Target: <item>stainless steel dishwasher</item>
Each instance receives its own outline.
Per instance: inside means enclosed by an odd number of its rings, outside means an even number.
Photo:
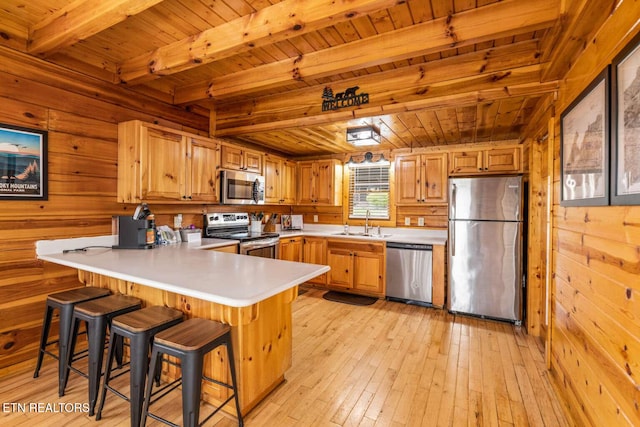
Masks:
[[[411,304],[431,306],[432,300],[432,245],[426,244],[387,242],[386,247],[386,296],[388,300],[404,302]]]

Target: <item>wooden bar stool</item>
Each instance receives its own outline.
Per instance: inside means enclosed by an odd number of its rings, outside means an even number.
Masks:
[[[203,379],[231,389],[234,393],[201,422],[204,423],[214,415],[234,398],[239,426],[243,427],[243,420],[239,404],[230,326],[215,321],[197,318],[192,318],[156,334],[153,341],[151,358],[142,414],[142,426],[146,425],[146,416],[170,425],[175,425],[167,420],[148,412],[152,397],[168,388],[174,389],[181,383],[182,387],[183,427],[199,426],[199,411],[201,388]],[[222,344],[226,347],[232,383],[231,385],[203,376],[203,361],[205,355]],[[165,386],[152,394],[154,381],[151,380],[154,376],[163,354],[176,357],[180,360],[180,365],[182,372],[181,378]],[[165,393],[159,396],[154,402],[163,397]]]
[[[95,299],[105,297],[111,293],[108,289],[93,287],[81,287],[48,295],[46,302],[46,306],[36,366],[33,377],[37,378],[42,365],[44,354],[47,354],[58,360],[59,390],[59,395],[63,396],[63,382],[67,375],[67,355],[69,340],[71,329],[74,306],[80,303]],[[59,310],[59,336],[58,340],[48,341],[54,310]],[[58,343],[59,350],[57,355],[47,350],[46,346]]]
[[[150,350],[152,341],[155,334],[181,322],[184,314],[176,309],[160,306],[153,306],[118,316],[113,318],[111,327],[106,369],[102,387],[101,399],[96,414],[96,420],[100,420],[105,401],[107,389],[130,403],[130,418],[131,426],[135,427],[139,426],[140,422]],[[130,355],[129,370],[118,374],[113,379],[130,372],[130,398],[127,397],[109,385],[111,378],[113,362],[115,357],[115,344],[119,337],[130,339]]]
[[[141,308],[141,301],[137,298],[124,295],[112,295],[106,297],[77,304],[73,311],[72,329],[69,340],[70,344],[67,356],[67,364],[68,368],[62,386],[62,394],[64,394],[70,370],[73,370],[83,376],[88,377],[89,383],[89,415],[93,415],[96,404],[102,367],[105,340],[107,327],[110,327],[112,318]],[[88,375],[73,367],[75,347],[80,321],[85,321],[88,338]]]

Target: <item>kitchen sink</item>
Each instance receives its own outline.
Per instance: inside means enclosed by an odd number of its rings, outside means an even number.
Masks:
[[[340,233],[333,233],[333,235],[348,236],[361,237],[382,238],[386,238],[391,236],[391,234],[366,234],[363,232],[351,232],[347,233],[343,232],[338,232]]]

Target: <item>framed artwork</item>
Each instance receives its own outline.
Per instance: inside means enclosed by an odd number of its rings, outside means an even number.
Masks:
[[[609,117],[609,69],[607,66],[561,115],[561,206],[588,206],[609,205],[609,148],[610,144]]]
[[[8,125],[0,124],[0,200],[47,200],[47,131],[37,130]]]
[[[611,200],[612,204],[640,204],[640,33],[612,60],[612,73],[611,71],[613,116],[612,131],[612,147]]]

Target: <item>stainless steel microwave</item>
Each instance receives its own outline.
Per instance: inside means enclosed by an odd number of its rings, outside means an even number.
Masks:
[[[222,170],[220,175],[221,191],[221,204],[264,204],[265,198],[265,177],[254,173],[226,170]]]

